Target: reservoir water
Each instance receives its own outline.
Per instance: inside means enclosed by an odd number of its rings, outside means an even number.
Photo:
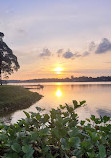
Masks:
[[[86,100],[86,105],[82,107],[77,109],[77,112],[79,116],[79,119],[83,119],[88,118],[93,114],[97,116],[97,117],[101,115],[101,116],[106,115],[111,117],[111,82],[92,82],[94,83],[88,82],[79,82],[73,83],[75,82],[69,83],[71,82],[65,83],[66,82],[58,83],[54,82],[56,83],[40,83],[45,87],[41,89],[30,89],[30,91],[37,92],[43,95],[44,97],[40,100],[28,108],[27,109],[20,110],[17,111],[13,113],[2,118],[4,120],[7,122],[14,123],[18,120],[22,118],[25,118],[25,113],[24,115],[23,110],[25,110],[27,112],[36,112],[36,108],[34,108],[38,106],[44,108],[45,108],[47,112],[52,108],[57,108],[60,104],[65,105],[65,103],[72,105],[72,100],[83,101],[81,100]],[[25,83],[27,86],[27,84],[33,85],[35,84],[36,85],[39,83]],[[18,84],[21,85],[23,84]]]

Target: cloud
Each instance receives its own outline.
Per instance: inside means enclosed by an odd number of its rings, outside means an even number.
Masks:
[[[106,52],[111,50],[111,42],[106,38],[104,38],[100,44],[98,46],[96,51],[94,52],[97,54],[106,53]]]
[[[89,45],[89,51],[94,51],[96,47],[96,46],[95,42],[92,41]]]
[[[85,57],[89,55],[90,53],[87,51],[85,51],[82,56],[83,57]]]
[[[75,58],[81,57],[81,53],[80,55],[77,51],[75,54],[74,52],[74,57],[77,57]]]
[[[57,52],[58,56],[59,58],[63,52],[63,49],[59,49]]]
[[[73,59],[77,58],[81,56],[78,52],[74,53],[70,52],[72,51],[68,51],[64,53],[63,56],[64,58],[69,59]]]
[[[49,49],[45,48],[44,47],[42,54],[41,52],[39,56],[42,57],[47,57],[51,56],[51,53]]]
[[[64,58],[69,59],[75,56],[74,55],[72,52],[68,51],[64,53],[63,56]]]

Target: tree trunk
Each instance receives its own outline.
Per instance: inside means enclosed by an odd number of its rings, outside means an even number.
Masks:
[[[0,85],[2,85],[2,79],[1,68],[0,69]],[[0,65],[0,67],[1,67],[1,66]]]
[[[2,44],[3,42],[1,37],[0,44],[0,85],[2,85],[2,65],[3,53],[3,48]]]
[[[2,64],[2,52],[0,50],[0,85],[2,85],[2,76],[1,72],[2,72],[1,68]]]

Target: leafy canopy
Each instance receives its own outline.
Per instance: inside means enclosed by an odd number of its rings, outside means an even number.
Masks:
[[[4,34],[1,32],[0,33],[0,76],[2,72],[5,76],[5,77],[9,77],[7,76],[12,74],[14,70],[16,71],[20,68],[19,64],[17,60],[17,57],[13,54],[12,50],[8,47],[6,43],[4,42],[3,41]]]

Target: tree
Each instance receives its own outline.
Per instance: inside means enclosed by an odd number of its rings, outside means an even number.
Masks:
[[[11,75],[14,71],[14,70],[16,71],[20,68],[19,63],[18,64],[17,58],[13,53],[11,49],[9,48],[5,42],[3,42],[4,33],[0,32],[0,83],[2,86],[2,72],[4,75],[4,77],[8,77],[8,75]]]
[[[72,74],[71,79],[72,80],[74,80],[74,76]]]

